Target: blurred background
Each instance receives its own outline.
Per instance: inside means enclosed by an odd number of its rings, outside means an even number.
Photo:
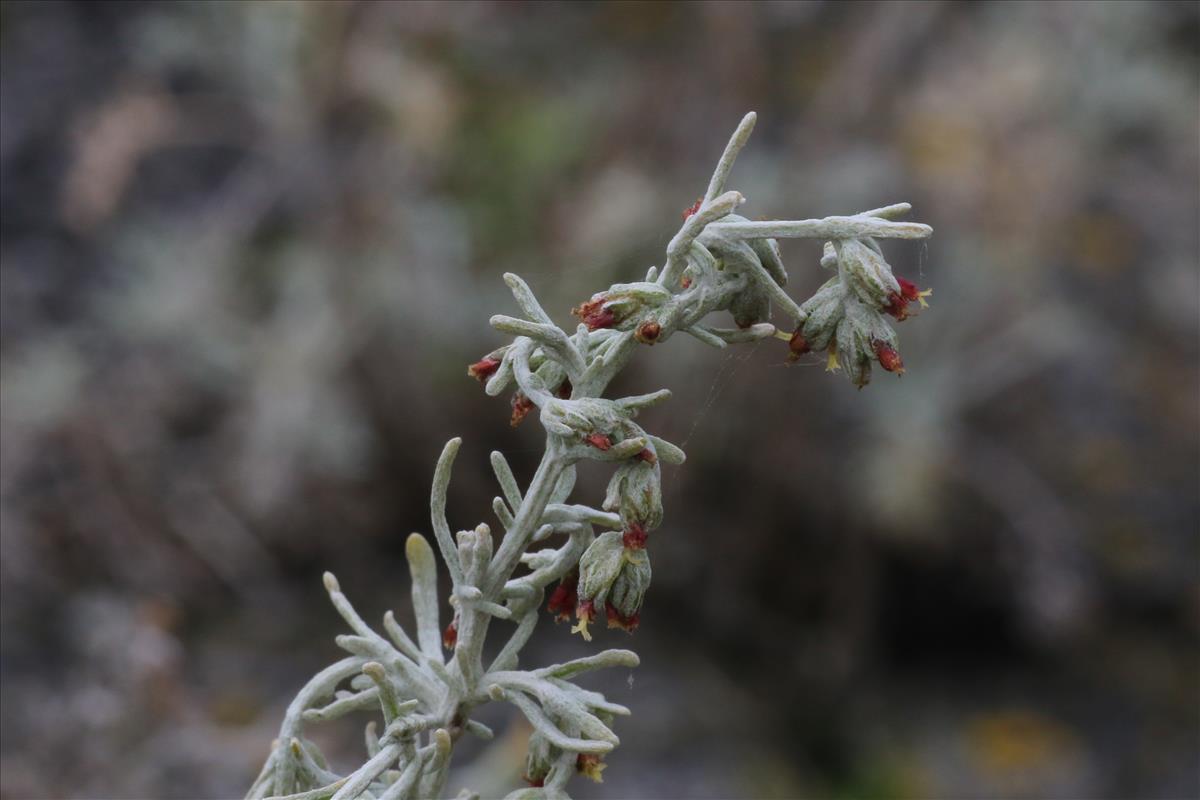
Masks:
[[[2,340],[0,793],[6,798],[232,798],[249,786],[294,691],[339,653],[331,638],[343,628],[319,582],[329,568],[367,618],[410,613],[403,537],[427,528],[431,469],[446,438],[465,437],[451,492],[451,525],[491,522],[489,450],[501,448],[526,481],[543,448],[537,423],[510,430],[508,402],[485,397],[464,367],[502,342],[486,318],[515,308],[499,276],[518,271],[563,325],[571,306],[612,282],[638,279],[661,255],[742,114],[757,109],[760,123],[731,178],[751,218],[806,218],[910,201],[935,238],[884,245],[897,273],[934,288],[932,309],[899,327],[907,375],[880,375],[861,393],[814,361],[787,366],[781,341],[718,352],[684,337],[640,354],[613,392],[675,391],[673,401],[642,417],[647,428],[687,448],[688,465],[665,470],[667,521],[650,546],[656,576],[636,636],[607,630],[589,647],[546,619],[523,663],[569,658],[602,646],[635,647],[644,665],[588,683],[633,708],[601,786],[575,781],[580,798],[1194,798],[1200,795],[1200,233],[1200,12],[1196,3],[562,4],[4,2],[0,7]],[[490,792],[517,785],[525,732],[504,709],[488,710],[499,742],[450,780]],[[822,282],[819,243],[783,242],[793,296],[803,300]],[[361,761],[359,728],[334,726],[316,736],[342,769]],[[606,475],[591,470],[576,496],[599,501]]]

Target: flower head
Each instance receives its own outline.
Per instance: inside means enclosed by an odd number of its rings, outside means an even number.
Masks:
[[[626,530],[636,526],[650,532],[661,524],[663,513],[661,490],[661,474],[657,459],[647,460],[639,455],[618,467],[610,481],[603,508],[609,511],[619,511]]]
[[[608,619],[609,627],[619,627],[631,633],[637,626],[641,607],[652,578],[652,573],[648,553],[644,549],[626,547],[622,554],[622,566],[607,596],[606,609],[609,613]]]
[[[579,621],[572,629],[573,633],[577,632],[590,642],[591,636],[587,626],[595,619],[597,602],[602,608],[604,600],[622,568],[624,547],[621,532],[610,531],[600,535],[591,543],[580,559],[579,568],[578,598],[576,608],[576,615]]]
[[[646,320],[642,313],[645,309],[658,307],[671,298],[670,292],[660,285],[650,282],[615,284],[606,291],[595,294],[587,301],[572,309],[572,314],[577,315],[589,330],[614,327],[626,324],[632,327]]]
[[[601,773],[607,766],[603,761],[602,755],[597,754],[580,753],[577,758],[576,768],[579,773],[591,780],[597,783],[603,783]]]
[[[623,532],[609,531],[596,538],[581,557],[576,612],[579,622],[571,629],[590,641],[591,636],[588,627],[595,619],[598,607],[609,613],[609,626],[631,631],[636,627],[643,598],[651,580],[651,570],[648,556],[644,548],[644,532],[627,531]]]
[[[650,586],[650,580],[653,576],[653,572],[650,568],[650,555],[646,551],[643,547],[634,548],[626,546],[620,557],[622,561],[617,577],[608,593],[607,602],[624,618],[635,619],[642,608],[642,600]]]
[[[685,220],[697,213],[700,209],[703,201],[703,197],[696,199],[695,203],[683,211],[682,218]]]
[[[457,643],[458,633],[458,620],[456,616],[448,625],[443,632],[442,637],[443,647],[448,650],[454,650]]]

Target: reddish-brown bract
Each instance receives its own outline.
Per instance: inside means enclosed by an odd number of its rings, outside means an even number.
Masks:
[[[513,395],[512,402],[512,414],[510,420],[510,425],[514,427],[518,426],[523,420],[527,414],[535,408],[533,401],[522,392],[518,391]]]
[[[469,376],[475,378],[481,383],[485,383],[491,375],[495,374],[501,363],[499,360],[487,357],[470,365],[467,372]]]
[[[648,536],[647,532],[637,523],[631,523],[623,535],[623,543],[625,547],[634,550],[644,549]]]
[[[609,450],[612,446],[611,438],[607,435],[602,433],[592,433],[584,436],[584,442],[591,446],[603,451]]]
[[[606,604],[606,616],[608,628],[619,628],[629,633],[633,633],[639,625],[640,619],[640,615],[636,613],[626,616],[621,614],[617,608],[610,602]]]
[[[571,313],[579,317],[589,330],[594,330],[612,327],[616,321],[615,315],[611,308],[607,305],[608,301],[607,297],[600,295],[572,309]]]
[[[546,608],[555,618],[557,622],[569,621],[578,601],[577,589],[578,583],[578,572],[574,570],[562,578],[551,594]]]

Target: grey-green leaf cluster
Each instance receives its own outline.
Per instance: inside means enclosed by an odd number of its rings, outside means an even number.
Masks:
[[[508,702],[532,727],[523,774],[528,784],[508,797],[560,799],[574,775],[600,780],[604,756],[620,743],[613,721],[630,710],[577,683],[593,669],[637,667],[637,655],[617,648],[546,668],[520,669],[520,654],[535,630],[543,603],[553,617],[578,619],[572,630],[591,640],[591,623],[603,615],[609,626],[632,633],[638,626],[652,581],[648,546],[663,524],[662,464],[683,464],[684,451],[635,423],[639,410],[669,399],[666,389],[612,400],[603,396],[609,384],[641,346],[660,345],[680,331],[716,348],[773,338],[786,341],[789,359],[826,351],[829,368],[843,367],[857,386],[867,383],[873,362],[892,372],[902,371],[895,334],[885,315],[903,321],[914,301],[924,307],[927,292],[892,274],[878,241],[927,238],[930,227],[894,219],[910,209],[903,203],[850,216],[807,220],[751,221],[735,212],[746,198],[724,186],[757,118],[751,112],[737,126],[704,193],[669,242],[662,267],[650,267],[645,280],[613,285],[573,309],[580,322],[571,332],[556,324],[521,277],[504,275],[520,315],[493,315],[490,325],[512,339],[467,368],[491,396],[513,391],[511,424],[519,424],[535,411],[545,433],[545,453],[531,481],[523,489],[501,452],[490,454],[499,490],[491,505],[496,527],[480,521],[453,535],[447,512],[447,491],[460,440],[448,441],[435,467],[431,495],[432,540],[415,533],[407,541],[414,618],[408,631],[390,611],[381,620],[383,635],[361,618],[333,575],[324,576],[331,601],[351,631],[335,641],[347,653],[306,683],[286,710],[279,735],[247,798],[411,800],[444,796],[454,745],[466,734],[490,740],[492,731],[472,717],[480,705]],[[809,299],[799,304],[785,292],[787,277],[777,239],[806,238],[826,242],[821,264],[837,273]],[[306,728],[354,713],[367,713],[363,763],[345,775],[334,772]],[[613,464],[613,474],[600,507],[570,501],[577,465],[583,459]],[[734,328],[712,327],[707,318],[720,311],[731,314]],[[445,594],[439,584],[434,545],[450,578]],[[496,641],[490,663],[483,658],[489,636]],[[789,322],[780,329],[772,319],[777,311]]]

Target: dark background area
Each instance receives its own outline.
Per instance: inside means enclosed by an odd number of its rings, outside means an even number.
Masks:
[[[639,354],[615,393],[672,388],[675,398],[642,418],[647,428],[686,447],[689,463],[665,470],[666,523],[650,544],[655,574],[637,634],[604,631],[590,647],[546,621],[526,651],[526,666],[623,645],[642,654],[638,671],[592,682],[632,709],[602,785],[572,784],[579,796],[617,798],[1194,798],[1200,795],[1200,399],[1198,283],[1200,11],[1189,3],[652,4],[111,3],[0,3],[0,252],[2,684],[0,795],[6,798],[227,798],[241,795],[266,754],[288,700],[311,674],[339,656],[331,638],[343,629],[319,582],[329,568],[365,616],[410,612],[403,537],[427,526],[431,469],[446,438],[465,437],[451,492],[451,525],[491,522],[489,450],[503,449],[525,482],[542,450],[537,423],[510,430],[506,400],[486,398],[463,368],[502,341],[486,318],[515,308],[499,276],[519,272],[563,325],[571,306],[614,281],[637,280],[661,255],[743,112],[757,109],[760,123],[731,178],[751,218],[815,218],[909,200],[936,234],[927,244],[886,243],[896,272],[934,287],[932,308],[899,328],[907,375],[881,375],[861,393],[813,361],[785,367],[780,341],[718,353],[684,337]],[[516,724],[448,787],[515,785],[526,732]],[[784,242],[792,295],[803,300],[822,282],[819,243]],[[334,726],[323,740],[343,768],[361,758],[359,730]],[[598,502],[606,476],[591,470],[577,496]]]

